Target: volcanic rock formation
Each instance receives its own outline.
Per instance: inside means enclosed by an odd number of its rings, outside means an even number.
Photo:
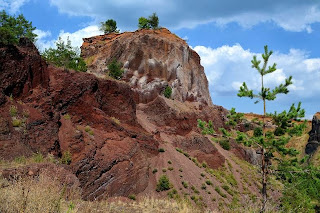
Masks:
[[[306,154],[312,155],[317,149],[319,147],[320,143],[320,113],[318,112],[313,116],[312,123],[312,128],[310,132],[309,133],[309,139],[305,150]]]
[[[82,54],[88,64],[88,71],[99,76],[104,76],[107,71],[107,66],[113,59],[122,62],[125,72],[123,80],[127,81],[137,94],[138,98],[138,102],[147,103],[153,100],[169,85],[173,89],[172,98],[179,101],[190,101],[199,102],[212,107],[212,103],[208,88],[208,82],[203,69],[200,63],[200,58],[198,54],[190,48],[184,40],[171,33],[168,29],[163,28],[158,30],[148,30],[144,29],[133,32],[127,32],[119,34],[115,33],[98,36],[84,39],[84,42],[81,48]]]
[[[57,159],[69,151],[72,157],[70,165],[36,165],[12,170],[0,168],[1,173],[10,180],[11,174],[21,176],[28,174],[36,175],[43,170],[52,170],[52,174],[67,174],[60,180],[82,188],[82,198],[87,200],[104,199],[108,196],[121,196],[126,197],[131,194],[143,196],[167,197],[167,192],[156,192],[155,188],[160,177],[165,171],[170,161],[170,168],[166,174],[175,188],[181,188],[182,179],[190,184],[185,193],[192,193],[191,185],[199,189],[205,180],[211,180],[214,186],[222,186],[223,178],[218,179],[205,169],[222,168],[221,172],[241,191],[248,189],[255,194],[259,194],[259,189],[253,184],[244,183],[241,179],[241,168],[229,153],[250,161],[250,155],[238,144],[232,142],[230,153],[201,134],[197,127],[197,119],[212,120],[216,131],[224,126],[227,111],[222,107],[212,105],[205,76],[198,55],[188,47],[186,43],[166,30],[162,29],[157,31],[141,30],[134,33],[112,34],[87,39],[82,48],[83,54],[90,63],[89,70],[97,75],[104,74],[107,64],[113,57],[124,63],[126,70],[125,81],[101,78],[89,73],[81,73],[49,66],[42,59],[34,45],[26,40],[22,40],[19,46],[0,46],[0,159],[11,160],[22,155],[27,157],[39,152],[45,155],[49,154]],[[212,196],[219,197],[218,193],[211,189],[210,194],[202,189],[199,195],[210,209],[217,208],[217,203],[212,202]],[[174,88],[173,100],[159,95],[166,84],[170,84]],[[232,200],[231,195],[226,195],[228,200]],[[204,180],[203,173],[207,175]]]

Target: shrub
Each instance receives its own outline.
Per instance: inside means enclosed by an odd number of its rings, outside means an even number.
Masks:
[[[206,184],[209,185],[213,185],[211,181],[210,180],[206,180]]]
[[[37,163],[39,163],[43,162],[44,158],[42,154],[38,152],[36,154],[35,152],[32,156],[33,161]]]
[[[173,167],[169,167],[168,170],[171,171],[175,169]]]
[[[115,59],[107,66],[109,72],[109,76],[115,79],[119,80],[121,79],[124,72],[123,68],[122,70],[121,67],[122,69],[122,65],[119,61],[118,63]]]
[[[159,171],[155,168],[156,169],[153,169],[152,173],[154,174],[158,172]]]
[[[161,152],[165,152],[164,148],[159,148],[158,151]]]
[[[215,187],[215,191],[222,197],[226,198],[228,196],[222,192],[219,187]]]
[[[131,194],[127,197],[132,200],[136,200],[136,196],[132,194]]]
[[[14,118],[13,120],[12,118],[12,123],[13,127],[20,127],[22,125],[22,121],[19,119]]]
[[[168,177],[166,175],[162,175],[158,181],[156,189],[157,192],[168,190],[173,187],[171,185],[171,184]]]
[[[71,163],[72,159],[72,153],[71,155],[70,151],[65,151],[65,153],[64,151],[62,155],[61,162],[62,164],[66,164],[69,165]]]
[[[188,188],[188,183],[184,181],[182,181],[182,184],[184,188]]]
[[[179,197],[178,193],[176,189],[172,189],[169,193],[168,191],[168,194],[167,194],[169,198],[173,199],[174,198],[179,198],[180,196]]]
[[[169,159],[168,164],[172,164],[172,163]]]
[[[65,120],[70,120],[70,118],[71,118],[69,114],[66,114],[64,115],[63,116]]]
[[[198,125],[198,129],[199,127],[202,131],[200,132],[204,135],[209,134],[209,135],[213,135],[215,132],[213,128],[213,124],[211,120],[208,121],[208,123],[204,121],[203,121],[200,119],[197,120]]]
[[[15,117],[17,115],[18,111],[17,107],[13,105],[9,107],[11,108],[9,110],[10,116]]]
[[[172,88],[169,86],[167,86],[164,91],[164,95],[166,98],[170,98],[172,94]]]
[[[263,135],[263,131],[261,127],[256,127],[254,130],[254,135],[255,137],[259,137]]]
[[[220,140],[219,143],[223,149],[228,150],[230,150],[230,144],[228,140]]]
[[[16,163],[21,164],[25,164],[26,163],[26,159],[25,156],[18,156],[20,157],[16,157],[14,160]]]
[[[168,169],[164,168],[163,167],[162,172],[166,172],[167,170]]]
[[[202,184],[201,189],[206,190],[206,184]]]

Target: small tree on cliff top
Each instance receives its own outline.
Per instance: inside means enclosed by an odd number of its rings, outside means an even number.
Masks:
[[[119,30],[117,29],[117,25],[116,21],[112,19],[108,19],[107,21],[103,22],[100,23],[100,30],[102,30],[105,34],[112,33],[112,32],[119,33]]]
[[[141,17],[140,16],[138,25],[139,29],[150,29],[150,28],[154,29],[158,29],[159,27],[159,19],[157,15],[155,14],[157,13],[153,13],[149,18]]]
[[[288,86],[292,84],[292,76],[286,79],[285,80],[284,84],[281,84],[272,90],[264,86],[264,76],[273,72],[276,71],[276,66],[275,62],[272,66],[267,67],[269,59],[273,52],[268,50],[268,46],[264,46],[264,54],[262,54],[263,62],[262,68],[260,65],[261,61],[254,56],[252,62],[252,68],[255,68],[259,73],[261,77],[261,90],[259,93],[255,93],[247,87],[246,83],[244,82],[239,91],[238,94],[239,97],[248,97],[252,99],[254,98],[259,99],[254,103],[263,102],[263,108],[264,112],[263,117],[263,135],[254,142],[261,148],[261,159],[262,181],[262,191],[263,201],[262,205],[261,212],[264,212],[267,200],[267,176],[269,173],[268,167],[270,166],[270,161],[272,157],[274,157],[273,153],[277,152],[283,155],[294,155],[298,153],[293,149],[288,149],[283,146],[288,142],[288,138],[283,137],[279,138],[275,138],[274,136],[270,136],[266,137],[265,128],[266,105],[266,101],[270,101],[275,100],[278,94],[287,94],[289,91]]]

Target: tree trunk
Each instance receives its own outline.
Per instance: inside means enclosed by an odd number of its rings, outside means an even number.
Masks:
[[[261,151],[262,159],[261,165],[262,173],[262,196],[263,198],[261,211],[260,211],[261,213],[265,212],[266,205],[267,201],[267,167],[265,157],[265,151],[263,147]]]

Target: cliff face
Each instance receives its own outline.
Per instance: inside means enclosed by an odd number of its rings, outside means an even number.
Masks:
[[[122,63],[125,71],[124,80],[129,83],[137,95],[137,98],[140,103],[147,103],[155,99],[161,93],[168,84],[173,90],[172,98],[182,102],[186,101],[197,102],[212,106],[212,102],[210,96],[208,88],[208,82],[201,64],[199,55],[189,47],[185,41],[170,32],[169,30],[163,28],[158,30],[139,30],[135,32],[127,32],[119,34],[108,34],[85,39],[81,49],[82,55],[89,64],[89,72],[99,75],[105,75],[107,69],[107,65],[114,59]]]
[[[306,154],[313,155],[311,154],[315,153],[318,148],[320,144],[320,113],[318,112],[313,116],[312,123],[312,128],[310,132],[309,133],[309,139],[305,150]]]

